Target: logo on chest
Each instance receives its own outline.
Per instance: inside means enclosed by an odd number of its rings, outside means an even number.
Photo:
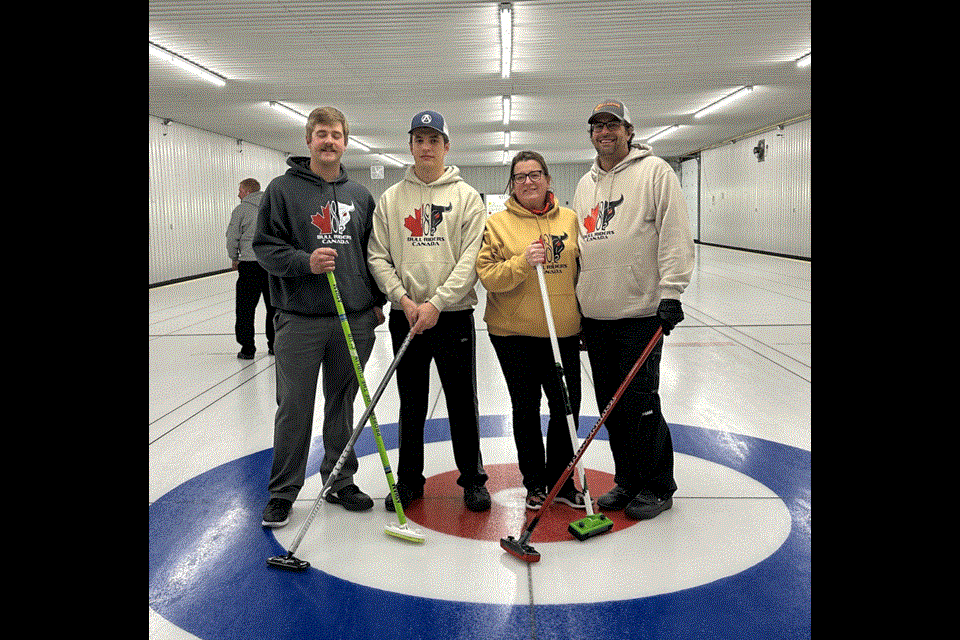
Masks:
[[[601,201],[593,208],[583,222],[584,227],[588,233],[605,232],[609,224],[616,214],[616,208],[624,202],[624,197],[622,194],[619,199],[614,201]],[[609,234],[614,232],[610,229]]]
[[[404,227],[410,231],[410,236],[406,239],[414,246],[437,246],[446,238],[435,235],[441,224],[445,213],[452,211],[452,202],[446,206],[431,204],[426,204],[414,210],[414,214],[404,219]]]
[[[354,203],[348,204],[335,201],[328,201],[317,213],[311,216],[311,224],[321,230],[317,239],[338,244],[348,244],[352,237],[345,232],[355,207]]]

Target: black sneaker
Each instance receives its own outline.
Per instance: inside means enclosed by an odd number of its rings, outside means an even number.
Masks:
[[[419,487],[419,490],[414,490],[404,484],[396,483],[395,488],[397,495],[403,509],[407,509],[410,504],[415,500],[423,497],[423,486]],[[393,501],[392,494],[388,494],[385,499],[384,503],[386,511],[395,512],[395,506]]]
[[[547,496],[543,490],[528,490],[525,503],[526,509],[535,510],[539,510],[542,506]]]
[[[255,350],[242,349],[237,355],[238,359],[250,360],[254,358]]]
[[[578,509],[586,509],[585,497],[583,493],[574,488],[566,492],[559,492],[555,498],[558,502],[561,502]]]
[[[373,507],[373,501],[371,497],[364,493],[355,484],[350,484],[343,487],[336,492],[328,492],[325,497],[326,501],[335,504],[339,504],[349,511],[363,511],[368,510]]]
[[[624,512],[627,517],[637,520],[643,520],[652,518],[658,515],[662,512],[672,507],[672,496],[665,499],[655,496],[652,492],[644,490],[629,503]]]
[[[281,498],[271,498],[268,503],[263,513],[262,522],[262,526],[276,528],[286,525],[289,521],[289,515],[292,505],[292,501]]]
[[[491,503],[490,494],[484,485],[473,485],[464,488],[464,502],[468,509],[475,512],[481,512],[490,509]]]
[[[636,494],[632,493],[616,484],[611,490],[597,499],[597,504],[599,508],[606,510],[619,510],[623,509],[629,504]]]

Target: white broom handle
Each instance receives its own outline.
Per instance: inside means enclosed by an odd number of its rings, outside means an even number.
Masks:
[[[556,331],[552,315],[552,311],[547,290],[542,264],[537,264],[536,269],[538,277],[555,363],[561,373],[560,384],[566,388],[566,378],[563,368]],[[582,460],[577,462],[577,469],[584,495],[584,499],[588,516],[594,515],[588,486]],[[571,442],[574,452],[580,447],[572,414],[572,406],[566,415]],[[569,392],[567,394],[569,405]]]

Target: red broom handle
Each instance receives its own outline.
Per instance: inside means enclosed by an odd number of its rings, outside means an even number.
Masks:
[[[523,545],[528,541],[533,529],[546,509],[552,502],[559,490],[583,455],[587,447],[608,417],[623,394],[662,336],[662,327],[658,327],[648,344],[629,372],[614,395],[609,402],[603,413],[584,441],[579,448],[576,454],[552,489],[542,505],[537,515],[528,525],[521,536],[520,541]]]

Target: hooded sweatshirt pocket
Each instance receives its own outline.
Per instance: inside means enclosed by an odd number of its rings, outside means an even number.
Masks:
[[[615,319],[648,315],[655,309],[658,292],[655,276],[649,269],[643,270],[639,255],[635,255],[630,264],[597,268],[581,271],[577,287],[577,296],[584,316],[597,319]]]

